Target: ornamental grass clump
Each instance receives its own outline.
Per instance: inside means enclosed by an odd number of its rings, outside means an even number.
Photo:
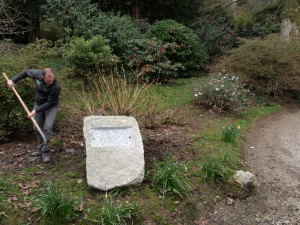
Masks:
[[[236,153],[228,151],[224,151],[222,152],[218,152],[220,153],[214,155],[208,154],[204,154],[201,165],[201,171],[203,180],[206,181],[214,182],[225,181],[229,179],[233,174],[235,170],[239,167],[238,157]]]
[[[203,82],[199,84],[199,85],[196,89],[194,94],[196,103],[204,106],[212,110],[219,112],[226,111],[230,112],[243,113],[248,103],[249,97],[249,90],[245,89],[243,85],[239,81],[238,77],[223,71],[219,73],[211,76]]]
[[[240,128],[240,126],[236,124],[228,124],[222,128],[221,134],[221,138],[224,142],[229,143],[233,145],[236,145],[236,139],[238,135],[238,131]]]
[[[78,216],[78,212],[76,209],[76,202],[72,199],[71,199],[64,195],[64,193],[58,190],[57,186],[51,183],[45,183],[43,193],[39,196],[34,199],[34,205],[36,206],[37,212],[40,212],[47,222],[47,224],[62,224],[66,222],[72,221],[74,219]]]
[[[133,224],[134,220],[137,218],[138,214],[138,206],[134,204],[126,204],[121,203],[117,206],[113,204],[113,200],[110,196],[105,202],[99,211],[97,212],[96,213],[94,218],[97,223],[98,224],[107,225],[107,224],[111,225],[128,224]]]
[[[186,168],[183,164],[173,160],[171,157],[169,157],[163,162],[154,161],[155,174],[154,175],[152,181],[154,187],[159,188],[164,197],[167,192],[172,192],[170,193],[176,194],[182,197],[183,197],[184,192],[191,190],[191,186],[180,177],[180,172],[185,168]]]

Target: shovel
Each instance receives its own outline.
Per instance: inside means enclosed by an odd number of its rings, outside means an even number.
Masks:
[[[12,89],[17,97],[21,104],[25,110],[27,114],[30,114],[30,112],[20,96],[14,86],[12,86]],[[44,141],[45,144],[46,142],[46,138],[36,121],[33,117],[30,117],[30,118],[32,121],[35,127],[38,131],[39,133],[42,137]],[[5,73],[3,73],[3,75],[8,82],[9,80],[9,79]]]

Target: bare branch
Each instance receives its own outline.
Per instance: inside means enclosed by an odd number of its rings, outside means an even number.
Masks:
[[[0,0],[0,35],[1,35],[22,34],[30,31],[33,29],[30,27],[25,25],[28,21],[25,16],[25,13],[21,11],[16,7],[12,4],[10,0]]]

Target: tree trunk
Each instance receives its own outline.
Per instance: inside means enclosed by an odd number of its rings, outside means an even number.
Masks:
[[[137,19],[140,18],[140,0],[135,0],[133,3],[133,17]]]

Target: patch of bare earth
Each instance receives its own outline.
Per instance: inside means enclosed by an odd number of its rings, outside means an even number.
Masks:
[[[228,205],[222,201],[209,213],[209,221],[205,224],[248,225],[256,224],[259,225],[284,225],[300,225],[300,110],[292,110],[294,111],[285,112],[272,116],[264,120],[252,128],[248,134],[244,145],[244,149],[246,154],[246,162],[249,166],[250,170],[255,173],[260,184],[256,196],[254,196],[242,201],[236,200],[233,205]]]

